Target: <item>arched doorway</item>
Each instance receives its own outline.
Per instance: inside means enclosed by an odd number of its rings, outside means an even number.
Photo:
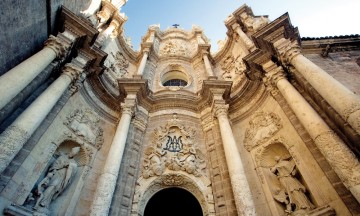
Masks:
[[[183,189],[173,187],[175,188],[169,188],[162,190],[158,192],[151,198],[147,204],[145,209],[144,216],[166,216],[164,215],[181,216],[185,215],[188,216],[203,216],[202,210],[200,205],[196,198],[189,192]]]

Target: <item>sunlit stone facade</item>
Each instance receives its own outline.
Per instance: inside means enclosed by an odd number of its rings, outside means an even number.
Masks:
[[[215,53],[210,50],[210,42],[199,25],[187,30],[175,27],[164,30],[158,25],[149,26],[138,51],[133,49],[130,41],[124,37],[124,23],[128,20],[120,8],[128,1],[63,1],[43,2],[47,18],[34,14],[37,19],[24,19],[33,29],[27,29],[20,21],[4,28],[13,35],[13,25],[20,25],[18,37],[1,36],[9,45],[8,53],[1,53],[0,100],[0,211],[6,215],[113,215],[125,216],[150,215],[151,200],[164,191],[169,191],[159,202],[183,197],[169,189],[177,188],[193,197],[203,216],[260,215],[360,215],[360,210],[360,75],[360,39],[359,35],[321,38],[301,38],[298,29],[292,26],[289,15],[285,14],[272,21],[265,16],[254,15],[250,7],[242,5],[226,19],[227,38]],[[23,42],[23,34],[37,30],[38,35]],[[5,15],[11,17],[10,10],[16,10],[17,4],[10,4]],[[172,208],[154,208],[158,215]],[[181,208],[191,212],[190,206],[180,204]],[[176,212],[165,212],[170,216]]]

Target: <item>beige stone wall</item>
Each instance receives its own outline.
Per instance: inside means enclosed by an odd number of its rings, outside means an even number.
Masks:
[[[360,51],[344,51],[340,52],[330,52],[328,57],[323,57],[319,54],[306,54],[305,56],[332,76],[352,91],[358,95],[360,94]]]

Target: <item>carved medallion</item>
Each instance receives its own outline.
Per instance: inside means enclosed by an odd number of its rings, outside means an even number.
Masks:
[[[99,123],[100,120],[91,110],[87,109],[85,111],[77,109],[73,113],[68,116],[66,121],[64,123],[75,135],[79,137],[83,140],[99,149],[101,146],[103,142],[103,130],[100,128]]]
[[[255,114],[252,118],[249,123],[249,128],[247,128],[245,132],[244,145],[247,150],[250,151],[257,146],[263,143],[273,136],[274,135],[282,128],[281,119],[274,113],[268,113],[260,112]]]
[[[143,164],[143,176],[145,179],[153,176],[159,176],[163,174],[166,169],[174,171],[183,171],[196,176],[201,176],[202,171],[206,166],[202,152],[198,149],[194,143],[195,130],[189,127],[186,127],[178,123],[176,119],[167,124],[166,126],[155,129],[153,134],[152,145],[145,150],[145,158]]]

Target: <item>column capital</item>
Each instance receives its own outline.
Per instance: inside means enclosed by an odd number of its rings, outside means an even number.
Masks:
[[[125,100],[125,102],[121,103],[122,114],[127,114],[131,116],[132,117],[134,115],[135,111],[135,107],[136,103],[135,100],[129,99],[130,100]]]
[[[81,74],[83,71],[83,69],[79,67],[72,63],[67,63],[69,64],[66,64],[62,70],[62,74],[66,75],[66,76],[70,77],[71,80],[74,81],[79,78]]]
[[[52,49],[56,54],[56,57],[59,59],[65,56],[70,46],[70,45],[65,43],[64,41],[59,38],[52,35],[50,35],[48,39],[48,40],[45,41],[45,47]]]
[[[222,116],[227,118],[228,112],[229,104],[215,104],[213,107],[213,111],[214,115],[218,118]]]
[[[278,40],[273,44],[273,45],[276,50],[278,55],[279,55],[281,62],[287,65],[290,64],[290,63],[294,57],[302,53],[299,45],[297,41],[296,40],[292,41],[289,39],[282,38]]]
[[[274,62],[270,61],[266,62],[267,63],[262,64],[262,67],[265,72],[265,76],[263,77],[263,81],[265,85],[271,89],[274,87],[276,87],[278,81],[282,79],[286,79],[286,75],[285,72],[281,66],[277,66]]]

